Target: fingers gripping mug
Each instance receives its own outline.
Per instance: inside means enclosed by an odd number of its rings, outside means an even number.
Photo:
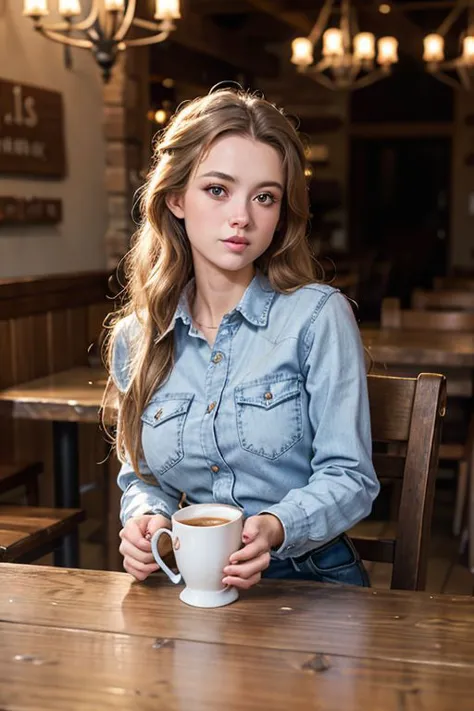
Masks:
[[[151,540],[152,551],[156,561],[173,583],[177,584],[184,580],[186,585],[179,598],[188,605],[210,608],[223,606],[235,601],[238,597],[237,588],[222,585],[223,569],[228,563],[229,557],[241,547],[241,541],[243,522],[243,511],[235,507],[218,504],[199,504],[186,507],[174,513],[171,520],[172,530],[163,528],[156,531]],[[163,561],[158,551],[158,541],[163,534],[170,536],[179,573],[175,575]]]

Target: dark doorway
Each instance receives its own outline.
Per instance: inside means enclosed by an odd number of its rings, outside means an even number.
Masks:
[[[411,292],[416,287],[431,287],[433,276],[446,273],[449,236],[449,224],[451,157],[451,141],[449,137],[377,138],[354,137],[351,142],[350,173],[350,229],[351,251],[361,253],[367,251],[373,252],[378,260],[390,260],[392,264],[386,295],[399,296],[405,306],[409,306]]]

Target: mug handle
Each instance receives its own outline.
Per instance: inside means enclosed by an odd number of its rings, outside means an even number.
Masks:
[[[158,542],[160,538],[163,534],[169,535],[172,541],[172,534],[170,530],[166,528],[161,528],[156,531],[153,535],[151,539],[151,546],[153,555],[156,561],[160,567],[170,579],[172,583],[177,584],[181,582],[182,578],[180,573],[176,574],[172,572],[170,568],[165,564],[160,555],[158,551]]]

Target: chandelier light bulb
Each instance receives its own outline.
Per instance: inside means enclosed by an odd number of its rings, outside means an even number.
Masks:
[[[378,53],[377,60],[380,65],[389,67],[391,65],[398,62],[398,41],[394,37],[389,36],[378,39]]]
[[[469,35],[463,38],[463,47],[462,58],[465,63],[469,65],[474,65],[474,35]]]
[[[336,28],[332,28],[325,31],[323,35],[323,56],[327,57],[342,56],[344,53],[342,31]]]
[[[173,20],[181,18],[180,8],[180,4],[179,0],[156,0],[155,12],[154,19],[165,20]]]
[[[375,38],[373,34],[369,32],[362,32],[355,35],[353,43],[354,43],[354,55],[357,60],[373,60],[375,57]]]
[[[81,14],[81,8],[79,0],[59,0],[59,12],[62,16],[66,18],[70,18]]]
[[[309,66],[313,61],[313,46],[311,42],[308,38],[300,37],[293,40],[292,45],[292,53],[291,62],[296,65],[303,66]]]
[[[433,33],[426,36],[423,41],[424,50],[423,55],[424,62],[442,62],[444,59],[444,39],[441,35]]]
[[[48,4],[47,0],[24,0],[23,15],[33,17],[45,16],[49,14]]]

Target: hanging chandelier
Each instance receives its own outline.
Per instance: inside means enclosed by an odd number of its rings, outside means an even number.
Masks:
[[[435,33],[427,35],[424,39],[424,49],[423,58],[426,64],[426,69],[440,80],[454,88],[463,88],[467,90],[472,88],[474,81],[474,0],[457,0],[455,6]],[[462,49],[461,53],[457,58],[446,61],[445,57],[444,38],[446,34],[464,11],[467,11],[468,20],[466,29],[460,37]],[[456,72],[457,77],[453,77],[445,72]]]
[[[377,45],[377,58],[375,48],[375,36],[370,32],[359,32],[355,10],[351,8],[349,0],[326,0],[308,37],[300,37],[293,40],[291,62],[296,65],[299,71],[308,75],[326,88],[334,90],[353,90],[367,86],[389,75],[392,67],[398,60],[398,41],[390,36],[379,38]],[[322,38],[322,59],[313,65],[314,49]],[[340,12],[340,26],[326,28],[332,16],[336,11]]]
[[[33,19],[35,29],[49,39],[63,44],[68,48],[73,47],[91,50],[103,72],[104,81],[108,81],[110,73],[119,52],[131,47],[143,46],[164,41],[176,27],[173,21],[181,17],[179,0],[156,0],[154,18],[160,22],[154,22],[135,17],[137,0],[93,0],[89,15],[83,20],[77,20],[82,11],[80,0],[58,0],[58,10],[64,21],[47,25],[43,24],[43,18],[49,14],[48,0],[24,0],[23,14]],[[127,38],[132,26],[146,31],[149,36]]]

